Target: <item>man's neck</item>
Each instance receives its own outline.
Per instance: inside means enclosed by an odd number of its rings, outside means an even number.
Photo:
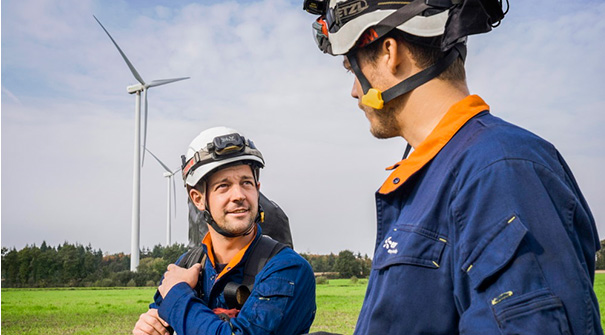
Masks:
[[[256,228],[250,234],[243,236],[234,237],[232,238],[226,237],[218,233],[211,228],[209,230],[210,237],[212,241],[212,247],[215,260],[216,264],[227,264],[238,252],[244,248],[253,240],[256,235]]]
[[[434,79],[409,93],[408,97],[402,106],[403,110],[396,116],[401,130],[401,135],[412,147],[417,148],[419,144],[423,142],[434,129],[453,104],[458,102],[470,94],[465,83],[453,83]]]

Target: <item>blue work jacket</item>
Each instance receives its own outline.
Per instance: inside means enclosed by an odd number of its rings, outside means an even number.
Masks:
[[[392,167],[393,171],[376,195],[377,217],[377,240],[370,279],[355,334],[430,334],[435,335],[474,334],[481,335],[504,334],[602,334],[598,302],[593,291],[595,255],[600,245],[594,220],[567,164],[551,144],[531,133],[491,115],[486,104],[477,96],[469,96],[452,107],[434,130],[409,157]]]
[[[292,334],[290,335],[307,333],[315,317],[315,282],[313,272],[308,262],[290,248],[284,248],[269,260],[255,278],[253,290],[237,316],[228,322],[221,320],[212,310],[216,308],[228,309],[223,293],[225,285],[230,282],[242,283],[244,266],[249,254],[250,246],[258,241],[261,235],[261,230],[258,226],[255,238],[251,243],[233,263],[230,262],[220,274],[214,268],[211,252],[204,265],[204,272],[202,287],[202,296],[198,297],[192,288],[187,283],[179,283],[170,290],[163,300],[158,291],[150,308],[157,308],[161,318],[170,324],[178,335],[207,334]],[[208,245],[204,242],[204,252],[208,255]],[[208,241],[209,235],[203,241]]]

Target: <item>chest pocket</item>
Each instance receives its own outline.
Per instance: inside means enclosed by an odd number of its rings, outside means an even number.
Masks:
[[[253,294],[247,301],[243,308],[251,304],[250,309],[252,312],[249,321],[258,327],[262,328],[268,333],[274,332],[284,320],[282,320],[287,301],[293,297],[295,288],[294,283],[286,279],[280,278],[268,278],[255,286]]]
[[[401,225],[387,233],[385,238],[376,250],[372,268],[378,270],[385,269],[393,265],[404,264],[426,267],[435,269],[440,267],[443,251],[447,243],[447,239],[435,233],[420,227],[405,225]]]

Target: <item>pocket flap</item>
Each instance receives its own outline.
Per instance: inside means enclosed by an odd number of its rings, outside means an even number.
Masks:
[[[291,297],[294,293],[294,284],[292,281],[282,278],[270,278],[272,277],[266,279],[254,287],[253,289],[257,291],[259,295],[263,297],[282,296],[286,296]]]
[[[386,237],[376,251],[372,265],[373,269],[383,269],[396,264],[406,264],[415,265],[432,268],[439,268],[442,254],[446,244],[447,240],[438,236],[438,234],[419,227],[411,226],[399,226],[386,235]]]
[[[480,286],[484,280],[493,275],[507,265],[515,254],[521,242],[525,236],[528,230],[518,217],[512,216],[511,218],[500,223],[492,229],[492,230],[475,248],[462,266],[462,270],[466,272],[474,289]]]

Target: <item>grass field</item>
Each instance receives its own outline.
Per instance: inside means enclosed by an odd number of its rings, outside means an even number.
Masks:
[[[155,291],[153,288],[134,288],[130,289],[59,289],[55,290],[21,289],[2,289],[1,306],[2,321],[1,330],[4,335],[22,334],[27,335],[91,334],[130,334],[133,326],[140,314],[146,311]],[[345,334],[352,334],[368,281],[362,280],[353,285],[347,278],[340,280],[332,280],[326,285],[317,285],[317,300],[318,310],[312,331],[328,330]]]
[[[149,302],[155,291],[151,288],[134,288],[130,289],[66,289],[50,290],[2,289],[1,304],[1,332],[5,335],[21,334],[28,335],[91,334],[129,334],[139,315],[146,310]],[[329,331],[344,334],[352,334],[363,299],[367,280],[361,280],[353,285],[349,279],[341,279],[317,286],[317,315],[311,331]],[[595,291],[601,303],[601,315],[605,317],[605,274],[596,274]]]
[[[64,290],[2,290],[2,301],[1,305],[2,319],[2,333],[6,335],[15,334],[46,334],[50,335],[67,334],[129,334],[140,314],[146,310],[155,289],[147,288],[135,289],[102,289],[96,290],[86,289]]]

